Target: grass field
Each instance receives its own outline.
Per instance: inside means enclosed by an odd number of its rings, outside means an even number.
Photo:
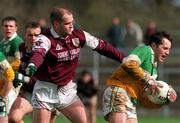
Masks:
[[[139,119],[139,123],[179,123],[180,121],[180,117],[140,117]],[[56,123],[72,123],[69,121],[64,117],[61,116],[57,118]],[[97,123],[107,123],[102,117],[98,117],[97,119]],[[31,123],[30,117],[29,116],[25,118],[25,123]]]

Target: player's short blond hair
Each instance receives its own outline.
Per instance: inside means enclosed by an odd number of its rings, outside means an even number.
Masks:
[[[72,15],[72,12],[70,10],[60,7],[54,7],[51,12],[50,15],[50,19],[52,24],[55,20],[59,21],[63,21],[63,17],[65,14]]]

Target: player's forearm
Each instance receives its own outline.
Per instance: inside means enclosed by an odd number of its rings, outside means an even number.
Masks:
[[[12,68],[13,67],[8,67],[6,71],[4,71],[4,75],[7,81],[10,82],[8,81],[12,82],[13,81],[15,76],[14,77],[14,72]]]
[[[29,63],[33,63],[37,68],[43,63],[45,54],[43,50],[43,48],[41,52],[41,50],[34,52],[29,62]]]
[[[6,59],[0,62],[0,66],[3,71],[4,77],[5,77],[7,81],[13,81],[14,77],[14,72],[11,66],[7,60]]]
[[[122,62],[123,58],[124,58],[124,54],[118,50],[116,49],[110,44],[104,41],[100,40],[98,45],[95,49],[96,51],[102,55],[106,56],[112,59],[116,60],[120,62]]]
[[[18,71],[19,67],[21,63],[20,59],[15,59],[15,60],[10,63],[10,64],[12,67],[14,71]]]

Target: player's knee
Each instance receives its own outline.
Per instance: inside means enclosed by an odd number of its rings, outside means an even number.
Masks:
[[[14,114],[10,114],[8,117],[9,121],[9,123],[19,123],[22,119],[23,118],[19,115],[15,113]]]

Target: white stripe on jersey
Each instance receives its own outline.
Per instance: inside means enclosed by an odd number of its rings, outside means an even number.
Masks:
[[[123,59],[123,63],[124,63],[131,60],[137,61],[139,65],[141,64],[141,60],[140,59],[137,55],[132,54],[128,56]]]
[[[82,32],[84,32],[86,41],[85,45],[93,49],[94,49],[98,46],[99,42],[99,39],[84,31]]]
[[[4,74],[5,71],[10,67],[11,67],[8,61],[6,59],[0,62],[0,80],[6,80],[6,78]]]
[[[33,50],[40,49],[45,49],[45,53],[47,53],[51,47],[51,41],[44,35],[40,34],[36,39],[36,42],[34,46],[33,45]]]

